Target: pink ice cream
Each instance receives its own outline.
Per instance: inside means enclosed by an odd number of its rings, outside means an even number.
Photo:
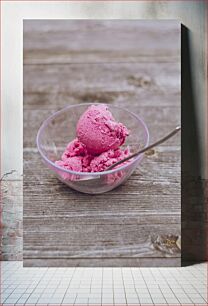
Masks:
[[[125,141],[127,134],[128,136],[128,131],[126,127],[121,123],[116,122],[111,113],[106,105],[102,104],[98,105],[93,105],[88,108],[86,112],[82,115],[77,124],[77,136],[80,141],[81,142],[86,145],[87,149],[91,154],[96,155],[105,152],[110,149],[116,149],[122,145]]]
[[[83,170],[82,163],[82,158],[79,156],[73,156],[75,157],[70,157],[64,161],[62,160],[56,161],[56,164],[66,169],[75,171],[80,172],[84,171]]]
[[[67,159],[70,157],[79,156],[83,156],[87,155],[87,150],[86,146],[82,143],[76,138],[73,141],[68,144],[62,156],[62,160],[66,160]]]
[[[120,147],[124,142],[129,133],[126,127],[121,123],[116,122],[107,106],[103,104],[90,106],[80,118],[77,124],[77,138],[76,138],[68,144],[60,160],[56,161],[56,164],[66,169],[78,172],[98,172],[103,171],[110,166],[128,156],[130,152],[128,148],[122,150]]]
[[[88,153],[86,146],[80,142],[76,137],[73,141],[68,144],[63,154],[62,155],[61,160],[56,161],[55,163],[60,166],[66,169],[78,172],[91,172],[90,163],[93,157],[92,155]]]
[[[107,151],[102,153],[99,155],[94,157],[92,160],[90,164],[91,170],[93,172],[99,172],[103,171],[118,161],[122,160],[123,159],[129,155],[129,150],[128,148],[123,151],[119,148],[115,150],[113,150],[111,149]]]

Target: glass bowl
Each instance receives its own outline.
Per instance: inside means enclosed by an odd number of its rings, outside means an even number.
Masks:
[[[45,120],[39,130],[37,136],[37,146],[43,160],[46,164],[63,183],[76,190],[84,193],[95,194],[103,193],[112,190],[127,180],[132,173],[142,160],[144,154],[141,154],[133,158],[123,165],[109,171],[97,172],[78,172],[65,169],[55,164],[55,160],[59,160],[68,143],[76,137],[76,125],[80,117],[90,105],[96,105],[96,103],[84,103],[86,104],[71,105],[55,113]],[[126,109],[111,105],[108,105],[110,111],[113,115],[116,121],[123,123],[127,127],[130,132],[123,147],[129,146],[130,150],[132,153],[144,147],[148,146],[149,140],[149,133],[146,125],[140,117]]]

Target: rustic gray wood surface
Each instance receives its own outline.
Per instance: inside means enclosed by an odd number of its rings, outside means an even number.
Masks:
[[[125,184],[110,192],[100,195],[87,195],[76,192],[57,180],[42,162],[37,150],[35,140],[38,129],[43,121],[52,113],[70,104],[97,102],[111,103],[127,108],[143,117],[149,128],[151,142],[163,136],[180,123],[180,24],[176,21],[55,21],[24,21],[24,222],[24,265],[33,266],[45,265],[78,266],[175,266],[180,264],[181,207],[180,168],[180,134],[148,153],[141,165],[133,174]]]

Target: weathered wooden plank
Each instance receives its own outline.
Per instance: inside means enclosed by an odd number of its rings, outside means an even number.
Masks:
[[[104,224],[100,223],[94,224],[94,222],[88,223],[76,223],[76,219],[66,220],[65,228],[61,228],[62,221],[55,220],[56,228],[49,222],[41,221],[46,224],[42,226],[38,225],[36,231],[32,231],[29,225],[24,234],[26,238],[24,238],[24,258],[50,258],[52,253],[54,258],[85,258],[108,257],[112,258],[133,257],[180,257],[180,250],[177,246],[176,241],[180,235],[180,223],[172,224],[167,228],[166,224],[158,224],[150,225],[150,223],[142,225],[133,223],[131,224]],[[26,218],[26,226],[32,221],[33,224],[39,224],[33,220]],[[85,229],[83,234],[81,229]],[[58,230],[60,224],[60,229]]]
[[[146,177],[143,177],[138,171],[132,175],[124,184],[117,188],[111,191],[111,194],[116,194],[125,195],[128,189],[128,195],[146,195],[144,196],[153,195],[158,196],[162,194],[167,196],[168,195],[180,195],[180,182],[173,182],[175,181],[169,182],[165,181],[165,177],[163,180],[153,178],[151,181]],[[27,182],[24,183],[25,188],[29,189],[31,196],[36,196],[37,190],[41,189],[44,194],[50,196],[52,190],[53,190],[53,194],[57,196],[62,192],[65,196],[77,193],[71,189],[60,182],[54,177],[52,173],[45,171],[45,175],[41,175],[41,179],[34,175],[34,178],[31,172],[27,172],[26,177],[28,177]],[[33,188],[34,184],[37,185],[35,189]]]
[[[35,217],[49,219],[54,217],[61,218],[68,217],[70,222],[74,222],[74,218],[88,218],[94,222],[102,223],[104,222],[109,223],[108,218],[112,219],[112,222],[122,222],[123,225],[135,221],[142,220],[147,223],[153,220],[158,223],[161,215],[161,222],[168,224],[172,222],[179,223],[181,219],[180,214],[180,204],[177,196],[174,195],[170,201],[168,196],[162,196],[160,200],[159,195],[150,195],[149,198],[147,196],[136,194],[130,195],[128,201],[133,202],[126,207],[125,202],[120,200],[121,196],[125,197],[125,194],[121,194],[120,197],[113,195],[112,200],[116,203],[112,205],[105,204],[108,199],[106,196],[102,201],[100,198],[97,204],[91,198],[89,204],[85,204],[86,199],[82,198],[79,201],[72,197],[60,197],[60,203],[57,208],[50,199],[49,202],[50,206],[47,210],[47,203],[42,200],[42,205],[39,205],[39,211],[38,208],[38,200],[37,195],[32,194],[34,199],[33,205],[27,205],[24,210],[24,218],[32,218],[33,221]],[[155,199],[155,203],[153,206],[149,203]],[[26,196],[25,201],[30,200]],[[158,219],[154,216],[158,213]],[[55,192],[54,197],[57,196]],[[132,211],[128,212],[130,208]],[[45,197],[49,195],[46,194]]]
[[[31,98],[24,102],[24,108],[41,109],[54,109],[54,106],[62,107],[71,101],[76,101],[80,103],[87,102],[93,102],[116,103],[122,106],[141,105],[163,105],[176,106],[180,107],[180,62],[175,63],[138,63],[108,64],[110,63],[90,65],[92,64],[79,65],[75,64],[69,65],[28,65],[24,66],[24,94],[31,93]]]
[[[92,225],[120,225],[128,225],[135,224],[139,225],[150,224],[164,224],[166,223],[171,224],[175,224],[180,223],[180,212],[174,214],[170,213],[160,213],[159,215],[150,213],[136,214],[138,215],[130,214],[126,215],[122,214],[112,215],[112,218],[109,219],[109,215],[108,213],[100,215],[96,214],[76,214],[78,215],[68,213],[70,214],[60,215],[53,215],[55,216],[47,215],[43,215],[33,216],[24,214],[25,218],[24,225],[27,229],[27,231],[32,231],[41,230],[43,232],[65,231],[69,224],[82,225],[82,224],[87,226]],[[58,230],[57,228],[56,221],[59,225]]]
[[[162,257],[156,258],[133,258],[135,257],[127,258],[83,258],[79,259],[73,258],[63,258],[65,259],[59,258],[35,258],[35,260],[32,258],[27,258],[25,255],[23,263],[24,268],[25,267],[80,267],[135,267],[174,267],[181,266],[181,258],[166,258]]]
[[[61,196],[55,193],[54,197],[58,198],[58,204],[47,194],[39,199],[37,194],[31,194],[33,201],[29,204],[30,197],[24,195],[24,201],[28,203],[24,205],[24,218],[33,216],[60,217],[69,216],[69,223],[71,217],[86,217],[88,216],[98,218],[102,222],[103,218],[110,218],[114,219],[119,218],[128,218],[131,220],[142,216],[147,217],[151,222],[151,213],[154,217],[155,214],[161,215],[162,220],[166,220],[162,215],[164,214],[168,216],[175,213],[180,223],[180,204],[179,195],[173,195],[172,197],[163,195],[153,195],[147,196],[136,194],[132,194],[128,195],[128,201],[123,200],[121,199],[127,197],[127,195],[123,194],[118,195],[114,194],[102,198],[97,196],[94,198],[89,198],[89,202],[86,204],[87,198],[80,195],[73,196],[65,194]],[[114,202],[112,205],[108,203],[110,200]],[[166,222],[166,226],[168,226],[168,222]],[[44,198],[49,200],[44,200]],[[39,204],[41,200],[41,205]]]
[[[158,216],[175,214],[180,222],[180,194],[170,194],[172,184],[169,183],[169,192],[166,191],[167,184],[158,183],[158,189],[156,193],[154,186],[152,192],[151,190],[148,196],[148,188],[143,188],[144,184],[138,182],[134,188],[134,192],[128,191],[129,185],[133,183],[129,181],[127,186],[123,185],[110,193],[100,196],[101,195],[92,196],[81,194],[72,190],[57,180],[53,181],[46,181],[46,187],[44,188],[39,184],[37,182],[37,189],[32,188],[36,181],[31,182],[29,187],[25,185],[26,192],[24,192],[24,217],[40,216],[53,217],[53,216],[82,217],[92,217],[105,218],[125,218],[127,217],[131,219],[141,217],[141,215],[144,219],[146,214],[151,220],[151,214],[154,216],[158,214]],[[180,185],[175,183],[175,188],[179,189]],[[41,189],[43,196],[38,193]],[[154,181],[152,185],[152,186],[156,185]],[[33,200],[30,202],[31,196]],[[44,184],[44,179],[41,183]],[[53,196],[50,195],[53,191]]]
[[[24,231],[24,254],[29,254],[33,257],[50,257],[53,251],[53,257],[63,257],[67,258],[72,257],[76,258],[87,257],[111,257],[157,257],[161,256],[168,257],[180,257],[180,249],[176,246],[176,241],[180,235],[180,224],[169,224],[168,229],[166,224],[146,224],[142,225],[133,223],[124,225],[120,224],[85,224],[84,219],[82,224],[76,224],[76,218],[74,222],[70,222],[65,229],[61,230],[58,228],[59,222],[56,223],[57,227],[56,229],[52,228],[49,223],[46,232],[44,227],[40,227],[38,231],[31,231],[30,228]]]
[[[164,107],[174,107],[172,108],[180,107],[178,104],[180,100],[180,94],[169,95],[164,93],[159,93],[155,92],[154,95],[149,89],[141,90],[137,95],[137,91],[125,91],[117,89],[110,90],[106,89],[98,88],[91,89],[83,87],[77,90],[64,92],[57,91],[56,93],[40,92],[24,92],[24,100],[25,110],[50,110],[52,111],[57,110],[71,104],[71,105],[83,103],[96,103],[115,104],[119,106],[124,108],[128,106],[132,111],[136,111],[140,107],[150,107],[155,106],[163,108]]]
[[[156,237],[161,236],[169,237],[174,236],[180,236],[180,224],[172,224],[167,228],[166,224],[159,224],[155,225],[147,224],[143,225],[135,224],[125,224],[125,227],[120,224],[113,224],[109,225],[101,224],[85,224],[84,222],[81,224],[72,224],[68,225],[67,229],[62,231],[58,230],[37,231],[34,237],[34,231],[25,230],[24,236],[24,249],[27,250],[28,246],[34,251],[39,247],[44,250],[44,248],[50,252],[50,247],[58,253],[65,249],[68,256],[76,257],[84,257],[93,256],[93,251],[99,250],[98,252],[99,256],[108,257],[113,256],[117,251],[119,252],[118,256],[124,257],[128,257],[128,255],[133,255],[132,252],[140,253],[147,252],[145,244],[148,239],[151,238],[148,244],[157,239]],[[164,246],[168,246],[169,241],[164,242]],[[108,252],[108,256],[105,253],[106,250]],[[114,248],[115,246],[115,250],[111,250]]]
[[[51,198],[44,202],[44,197],[39,199],[37,194],[33,196],[33,200],[31,204],[27,204],[31,198],[24,196],[24,202],[28,202],[27,203],[24,208],[24,217],[36,215],[37,216],[44,216],[42,215],[51,216],[56,216],[54,215],[62,216],[66,215],[77,216],[81,216],[89,214],[93,216],[102,216],[102,214],[109,217],[114,216],[122,217],[136,215],[142,215],[148,212],[150,214],[176,213],[180,213],[180,207],[179,196],[172,196],[170,200],[170,196],[141,196],[129,195],[127,200],[120,199],[123,198],[128,197],[123,194],[119,196],[113,195],[110,197],[100,198],[96,198],[97,202],[95,203],[93,199],[89,198],[89,203],[86,203],[86,198],[80,196],[74,197],[65,196],[59,197],[58,202],[58,206],[56,201]],[[106,202],[111,200],[115,203],[111,205]],[[131,204],[126,205],[127,202]],[[54,197],[58,197],[56,194]],[[48,199],[50,197],[47,195]],[[40,201],[42,202],[40,206]],[[180,221],[180,217],[178,216],[178,217]],[[168,224],[165,225],[168,227]]]
[[[61,20],[45,21],[41,20],[35,21],[24,20],[24,63],[31,63],[35,64],[40,63],[53,63],[90,62],[117,62],[129,60],[133,62],[143,60],[147,62],[150,55],[163,61],[179,60],[180,55],[180,24],[178,21],[162,20],[158,21],[130,20],[126,21],[110,20],[105,21],[99,20]]]

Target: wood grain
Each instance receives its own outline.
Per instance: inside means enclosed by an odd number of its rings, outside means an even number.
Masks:
[[[24,21],[24,64],[33,64],[48,63],[52,65],[55,63],[73,63],[122,62],[155,61],[156,58],[159,61],[177,62],[180,56],[180,24],[176,21],[163,20],[157,21],[119,21],[115,20],[101,21],[92,20],[66,21],[48,21],[37,20],[39,21]]]
[[[42,122],[51,114],[69,104],[96,102],[118,105],[139,114],[147,123],[152,141],[161,137],[180,123],[180,42],[179,23],[172,21],[152,22],[124,21],[24,21],[24,266],[54,265],[65,266],[157,266],[180,265],[180,250],[176,243],[181,234],[180,213],[180,134],[147,154],[141,165],[124,184],[108,193],[100,195],[89,195],[76,192],[57,180],[42,162],[37,150],[35,140],[37,132]]]
[[[78,99],[84,102],[101,102],[110,103],[124,95],[126,98],[138,95],[135,104],[148,105],[153,105],[154,101],[146,101],[145,94],[147,98],[149,93],[153,98],[155,94],[157,98],[163,96],[167,98],[166,105],[171,106],[168,97],[180,95],[180,66],[179,62],[173,63],[139,63],[118,63],[76,64],[54,65],[24,65],[24,93],[36,94],[39,93],[43,95],[50,94],[52,95],[64,93],[74,99]],[[60,99],[55,105],[45,102],[47,109],[56,106],[62,106],[65,102]],[[35,105],[44,109],[41,99]],[[180,99],[175,99],[174,106],[180,106]],[[26,103],[26,108],[30,107],[30,103]],[[108,96],[104,95],[105,91]]]
[[[155,258],[132,258],[134,257],[128,258],[112,258],[114,259],[108,258],[72,258],[63,258],[65,259],[59,258],[60,259],[52,258],[42,258],[24,258],[23,265],[25,267],[64,267],[162,267],[176,267],[181,265],[181,258],[167,258],[163,257]]]

